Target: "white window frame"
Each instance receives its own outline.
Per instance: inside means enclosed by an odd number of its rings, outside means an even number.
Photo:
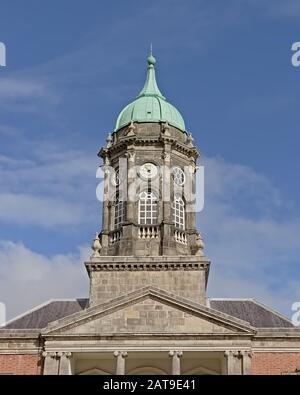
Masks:
[[[126,207],[125,202],[119,199],[119,197],[117,197],[115,203],[115,207],[114,214],[115,212],[114,223],[114,228],[115,230],[120,228],[120,227],[125,220],[125,211]]]
[[[142,225],[153,225],[157,224],[158,216],[158,199],[156,195],[152,192],[151,191],[144,191],[140,193],[139,199],[138,216],[139,224]]]
[[[183,199],[179,196],[175,196],[174,198],[173,205],[173,221],[175,228],[183,230],[185,230],[185,204]]]
[[[186,178],[185,175],[184,171],[179,167],[174,167],[172,171],[173,175],[173,179],[175,184],[182,187],[185,183]]]

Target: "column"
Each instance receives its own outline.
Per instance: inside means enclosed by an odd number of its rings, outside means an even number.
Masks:
[[[173,187],[171,191],[171,147],[169,144],[165,144],[163,157],[164,161],[163,163],[164,165],[164,171],[162,185],[163,207],[163,219],[164,223],[168,223],[166,224],[172,223],[171,206],[171,200],[170,202],[172,191],[173,193]]]
[[[165,255],[175,254],[176,247],[175,246],[175,241],[173,231],[172,206],[172,202],[171,202],[173,191],[173,184],[171,181],[172,177],[171,172],[171,144],[164,143],[163,163],[164,165],[163,175],[162,182],[162,202],[160,206],[164,207],[162,215],[163,223],[161,235],[162,240],[162,254]]]
[[[114,355],[116,358],[116,367],[115,374],[118,375],[125,375],[126,370],[125,367],[125,359],[127,356],[128,355],[126,351],[116,351],[115,350]]]
[[[183,351],[170,351],[169,354],[170,357],[172,357],[172,370],[171,374],[174,375],[179,375],[181,374],[180,365],[180,359],[183,353],[181,352]]]
[[[59,372],[57,373],[60,375],[71,375],[71,363],[70,359],[72,354],[69,352],[61,352],[57,355],[60,356]]]
[[[103,250],[104,255],[107,254],[108,246],[109,242],[108,238],[109,230],[109,204],[111,200],[111,193],[109,185],[111,173],[110,172],[109,165],[110,167],[110,161],[107,155],[103,157],[104,163],[102,167],[104,173],[104,177],[103,184],[104,182],[103,197],[102,223],[101,242]]]
[[[58,373],[59,360],[56,352],[48,352],[44,351],[42,354],[42,355],[44,358],[44,365],[43,374],[46,375],[57,375]]]
[[[243,375],[251,375],[252,373],[251,365],[252,363],[252,352],[249,350],[245,351],[243,351],[241,352],[242,358],[242,365]]]
[[[227,368],[225,372],[228,375],[241,375],[242,373],[242,356],[240,352],[241,351],[233,351],[229,350],[224,352],[224,354],[227,361]]]
[[[137,189],[136,176],[136,171],[134,167],[135,165],[135,159],[136,153],[132,149],[126,153],[127,160],[126,167],[124,163],[124,169],[122,177],[123,182],[124,186],[124,194],[126,194],[126,201],[123,203],[126,204],[126,222],[131,224],[136,222],[135,213],[136,202],[136,198],[135,194]]]

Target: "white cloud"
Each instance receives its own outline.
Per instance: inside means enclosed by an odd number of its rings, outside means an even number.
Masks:
[[[300,275],[298,260],[300,249],[299,235],[300,231],[300,220],[296,217],[290,217],[286,208],[286,215],[277,215],[279,211],[289,206],[289,202],[285,202],[279,192],[270,182],[267,178],[244,166],[230,164],[223,161],[210,158],[205,160],[206,168],[206,191],[205,209],[199,216],[199,227],[203,234],[206,244],[206,253],[212,260],[212,267],[209,284],[209,295],[221,297],[254,297],[259,300],[289,314],[291,304],[300,298],[300,293],[291,280]]]
[[[37,147],[33,146],[29,156],[18,160],[14,157],[0,154],[0,223],[12,223],[20,225],[33,225],[41,227],[50,227],[64,225],[73,225],[88,222],[95,215],[96,207],[101,205],[96,199],[95,191],[98,182],[96,179],[97,159],[89,156],[82,151],[63,150],[58,147],[48,147],[47,155],[40,157],[40,152],[45,152],[40,143]]]
[[[0,241],[0,301],[5,303],[7,315],[9,319],[31,308],[52,298],[79,298],[88,296],[88,276],[84,267],[84,261],[90,256],[90,248],[85,246],[79,247],[76,253],[64,255],[57,255],[49,257],[37,253],[27,248],[21,243],[14,243],[10,241]]]
[[[39,99],[47,97],[48,98],[54,98],[50,88],[46,82],[41,80],[28,79],[19,77],[10,77],[4,78],[4,77],[0,79],[0,99],[10,100],[13,99],[25,99],[27,98],[34,99],[38,98]]]
[[[40,197],[26,194],[19,194],[5,193],[0,195],[0,221],[4,223],[14,223],[18,225],[36,225],[44,227],[50,227],[63,225],[67,226],[79,224],[86,221],[87,219],[85,215],[86,213],[83,206],[60,199],[49,198],[44,196]]]

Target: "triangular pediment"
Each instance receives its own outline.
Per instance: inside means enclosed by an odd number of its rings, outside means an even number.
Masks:
[[[142,334],[152,334],[156,333],[169,334],[228,334],[239,333],[250,334],[255,331],[248,323],[189,300],[159,289],[152,287],[146,287],[131,293],[92,307],[49,324],[43,333],[45,334],[92,335],[123,334],[127,333]]]

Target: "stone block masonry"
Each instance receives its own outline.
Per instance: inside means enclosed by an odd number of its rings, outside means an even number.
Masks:
[[[205,304],[205,291],[206,283],[209,267],[209,262],[200,257],[177,257],[173,258],[157,257],[101,257],[85,264],[90,276],[91,285],[90,292],[90,306],[98,304],[110,299],[118,297],[147,286],[153,286],[160,289],[174,293],[176,295],[189,299],[197,303]]]

